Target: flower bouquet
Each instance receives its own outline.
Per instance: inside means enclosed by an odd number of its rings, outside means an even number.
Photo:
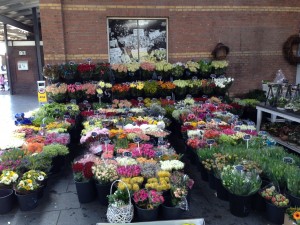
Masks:
[[[122,84],[117,84],[113,85],[112,90],[113,95],[115,99],[124,99],[128,97],[126,96],[128,96],[130,92],[129,93],[130,89],[130,85],[124,83]]]
[[[131,62],[133,63],[126,64],[128,69],[128,81],[135,81],[140,79],[139,72],[140,67],[140,63],[135,62]]]
[[[85,99],[91,102],[95,100],[96,99],[96,95],[97,91],[96,93],[97,85],[95,84],[90,83],[86,83],[82,85],[82,88],[84,96]]]
[[[215,88],[214,90],[216,95],[219,95],[224,96],[232,84],[234,80],[235,79],[228,77],[230,78],[217,78],[213,80],[214,84],[215,84]]]
[[[184,74],[184,68],[185,70],[184,64],[183,64],[179,62],[172,65],[171,73],[174,78],[177,79],[183,76]]]
[[[160,207],[158,206],[164,202],[164,199],[162,195],[158,192],[154,190],[148,190],[142,189],[134,193],[133,198],[134,201],[137,206],[143,209],[154,209]]]
[[[222,75],[226,74],[226,71],[229,64],[228,61],[224,60],[215,60],[211,62],[211,66],[214,74],[217,75]]]
[[[212,95],[214,92],[214,90],[216,86],[214,82],[213,81],[203,80],[202,81],[202,86],[201,91],[202,89],[203,94],[210,95]]]
[[[97,63],[94,71],[94,76],[93,76],[95,80],[103,80],[105,82],[110,82],[110,65],[111,64],[103,62],[105,63]]]
[[[77,68],[77,69],[79,73],[80,78],[84,81],[88,81],[91,80],[94,73],[94,72],[96,65],[94,64],[86,63],[84,64],[79,64]]]
[[[161,166],[161,169],[165,171],[180,170],[182,170],[184,167],[184,163],[178,160],[165,160],[167,161],[162,161],[160,162]]]
[[[173,83],[176,87],[175,88],[175,92],[176,100],[181,100],[185,98],[187,94],[187,90],[189,85],[189,81],[185,80],[179,80],[181,79],[173,81]]]
[[[45,78],[49,80],[52,84],[55,83],[59,82],[60,77],[59,70],[59,65],[53,65],[47,64],[49,65],[44,66],[43,70],[43,74]]]
[[[67,87],[67,92],[70,99],[76,99],[77,101],[78,102],[82,100],[84,93],[83,95],[83,91],[82,87],[83,88],[81,84],[77,85],[78,84],[69,84]]]
[[[189,80],[188,85],[188,89],[189,87],[188,93],[192,95],[194,97],[198,97],[200,95],[202,83],[202,80]]]
[[[169,63],[164,60],[161,61],[156,63],[155,66],[157,74],[157,75],[162,77],[162,80],[167,81],[171,80],[170,79],[171,72],[172,68],[172,64]]]
[[[53,84],[46,87],[46,92],[49,98],[56,102],[60,103],[64,103],[66,101],[67,95],[67,84],[61,83],[63,84],[58,83],[57,84]]]
[[[59,72],[61,76],[64,80],[65,82],[69,84],[74,83],[76,78],[77,78],[77,70],[78,64],[72,63],[74,62],[70,62],[65,64],[60,65]]]
[[[210,75],[212,70],[211,63],[204,60],[200,60],[198,63],[199,65],[199,72],[200,78],[206,78],[204,79],[210,78]]]
[[[191,61],[187,61],[185,65],[186,70],[185,74],[186,78],[190,79],[194,76],[197,76],[199,68],[199,64],[197,62]]]
[[[114,181],[118,179],[117,168],[117,166],[113,164],[109,164],[107,165],[103,163],[101,164],[95,165],[92,167],[92,171],[94,176],[94,178],[98,183],[103,185],[107,184],[111,184]]]
[[[176,86],[176,85],[172,83],[174,82],[167,81],[167,82],[158,81],[159,89],[160,97],[172,96],[172,93]]]
[[[153,74],[155,70],[155,64],[150,62],[143,62],[140,64],[141,72],[141,80],[148,81],[146,80],[151,80],[153,76]]]
[[[127,73],[128,69],[126,64],[112,64],[111,67],[114,77],[116,82],[119,83],[126,82],[127,80]]]
[[[144,86],[144,82],[138,81],[139,82],[134,82],[130,84],[131,96],[134,97],[143,97],[144,95],[144,90],[143,92]]]
[[[159,86],[157,82],[158,81],[146,81],[144,84],[144,92],[146,97],[156,97],[157,95],[158,89],[159,91]]]

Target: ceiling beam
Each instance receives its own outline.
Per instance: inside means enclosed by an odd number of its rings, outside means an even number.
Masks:
[[[9,12],[18,11],[26,9],[31,9],[29,8],[37,7],[39,6],[39,2],[37,1],[32,1],[34,2],[30,2],[29,4],[20,5],[18,4],[11,6],[9,6],[8,9],[0,10],[0,14],[4,14]]]
[[[1,15],[0,16],[0,21],[4,23],[4,24],[8,24],[23,30],[33,33],[33,28],[17,21],[9,18],[5,16]]]

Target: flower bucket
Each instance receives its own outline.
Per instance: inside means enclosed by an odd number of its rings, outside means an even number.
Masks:
[[[148,221],[156,221],[158,217],[158,215],[159,207],[158,207],[154,209],[143,209],[135,205],[137,216],[137,220],[141,222]]]
[[[278,207],[273,204],[269,203],[271,202],[266,202],[266,210],[267,220],[275,224],[283,224],[284,220],[284,216],[285,212],[288,207]]]
[[[162,215],[163,219],[168,220],[173,220],[180,219],[182,214],[183,214],[183,210],[181,208],[172,206],[170,198],[165,198],[165,202],[163,203],[161,207],[162,209]]]
[[[215,178],[215,183],[217,195],[218,198],[222,200],[227,201],[229,200],[229,193],[227,189],[226,190],[222,184],[222,183],[221,179],[217,178]]]
[[[96,188],[98,199],[101,205],[107,206],[108,205],[108,201],[107,194],[108,196],[110,192],[110,188],[111,184],[102,184],[96,183]]]
[[[35,192],[23,195],[16,193],[15,194],[17,198],[19,206],[22,212],[23,211],[28,211],[32,210],[38,206],[38,193],[37,191]]]
[[[251,207],[252,196],[240,196],[229,193],[229,197],[230,209],[231,214],[238,217],[245,217],[249,215]]]
[[[10,212],[12,210],[14,201],[14,197],[13,193],[14,193],[12,189],[0,189],[0,214],[4,214]]]
[[[92,202],[94,199],[95,201],[96,195],[95,186],[93,180],[89,180],[88,182],[75,182],[78,198],[79,202],[81,203],[85,203]]]
[[[292,195],[289,191],[285,191],[287,192],[285,193],[287,197],[290,201],[290,205],[293,207],[300,207],[300,197],[299,197]]]

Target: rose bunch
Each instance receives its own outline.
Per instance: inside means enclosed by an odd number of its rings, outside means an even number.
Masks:
[[[141,169],[139,165],[131,165],[127,166],[120,166],[117,168],[117,172],[119,176],[124,177],[135,177],[140,175]]]

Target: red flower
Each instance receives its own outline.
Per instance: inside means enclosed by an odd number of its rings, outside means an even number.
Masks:
[[[92,168],[92,166],[95,164],[92,162],[88,162],[84,165],[83,174],[86,179],[91,179],[93,177]]]
[[[77,173],[78,172],[82,172],[84,167],[84,164],[82,163],[76,163],[72,165],[73,172]]]

